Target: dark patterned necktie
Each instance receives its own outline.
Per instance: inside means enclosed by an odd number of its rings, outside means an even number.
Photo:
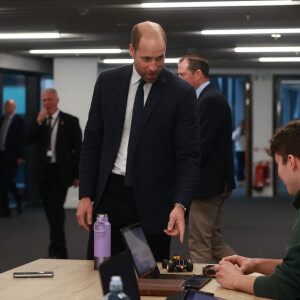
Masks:
[[[125,180],[125,184],[128,188],[133,186],[133,177],[132,177],[134,158],[134,150],[136,147],[138,130],[141,125],[142,116],[144,105],[144,91],[143,87],[145,83],[144,79],[140,79],[139,85],[136,92],[133,110],[131,126],[129,139],[127,155],[126,169]]]
[[[47,120],[47,127],[48,131],[47,136],[47,148],[48,150],[51,149],[51,138],[52,128],[51,119],[52,121],[52,117],[50,114]]]

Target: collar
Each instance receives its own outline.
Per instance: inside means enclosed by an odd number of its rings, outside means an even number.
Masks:
[[[300,209],[300,189],[297,194],[295,196],[292,202],[295,208],[298,210]]]
[[[196,91],[197,99],[198,99],[202,91],[203,91],[206,86],[210,84],[210,81],[209,80],[207,81],[201,85],[200,85]]]
[[[134,65],[133,63],[133,69],[131,79],[131,83],[132,85],[136,84],[140,81],[141,77],[136,70],[135,66]]]
[[[9,120],[10,120],[14,117],[16,113],[12,113],[14,114],[6,115],[5,113],[4,117],[8,119]]]
[[[54,119],[55,120],[58,116],[60,111],[58,110],[53,114],[52,115],[52,119]]]

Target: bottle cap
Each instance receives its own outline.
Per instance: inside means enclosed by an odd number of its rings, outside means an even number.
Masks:
[[[122,291],[123,289],[122,281],[120,276],[112,276],[111,279],[110,284],[109,288],[110,286],[110,291]]]
[[[106,214],[97,214],[97,218],[100,217],[101,218],[108,217],[108,215]]]

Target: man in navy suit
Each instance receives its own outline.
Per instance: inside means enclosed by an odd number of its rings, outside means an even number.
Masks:
[[[183,57],[180,61],[178,68],[178,72],[179,76],[187,81],[195,88],[198,100],[198,108],[200,127],[200,177],[198,183],[197,189],[192,202],[189,217],[189,248],[191,257],[193,262],[204,263],[212,263],[216,260],[219,261],[224,257],[236,253],[222,240],[221,229],[221,225],[222,207],[226,199],[230,196],[231,192],[235,187],[234,178],[234,170],[232,144],[231,136],[232,132],[232,125],[230,108],[226,100],[213,85],[209,82],[209,66],[206,60],[197,55],[191,54]]]
[[[39,193],[43,203],[50,228],[50,244],[48,250],[48,256],[51,258],[67,258],[67,252],[64,228],[64,204],[68,188],[72,185],[76,188],[79,184],[79,164],[82,136],[78,118],[63,112],[58,109],[59,98],[55,89],[44,89],[41,95],[43,108],[39,113],[37,117],[32,123],[27,135],[27,143],[36,143],[37,147],[37,159],[38,183]]]
[[[15,113],[16,109],[16,102],[12,99],[10,99],[5,102],[4,110],[5,108],[5,115],[1,117],[0,122],[0,172],[1,176],[0,185],[0,217],[10,216],[8,193],[11,187],[14,183],[14,179],[16,175],[18,167],[24,161],[24,140],[25,120]],[[17,199],[18,211],[21,212],[22,207],[21,197]]]
[[[126,249],[120,233],[120,228],[140,221],[155,258],[157,260],[169,258],[170,236],[179,234],[182,243],[184,232],[184,211],[188,208],[195,191],[198,175],[199,128],[196,110],[196,94],[191,86],[164,68],[166,45],[165,33],[160,25],[152,22],[144,22],[133,26],[129,51],[134,60],[133,64],[109,70],[101,73],[96,83],[83,143],[80,165],[80,201],[77,213],[78,223],[90,232],[88,251],[88,258],[93,259],[93,234],[92,225],[98,213],[107,213],[112,227],[112,255]],[[141,110],[136,109],[142,97]]]

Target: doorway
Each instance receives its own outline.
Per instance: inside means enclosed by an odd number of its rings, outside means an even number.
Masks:
[[[232,127],[233,131],[238,127],[240,122],[244,120],[244,153],[243,166],[240,166],[241,161],[238,161],[238,155],[235,155],[236,146],[233,140],[233,150],[235,166],[236,189],[233,191],[233,195],[238,196],[251,195],[252,178],[252,174],[251,149],[251,131],[252,133],[251,116],[250,77],[246,76],[232,75],[234,76],[212,75],[210,78],[211,83],[222,93],[227,100],[231,109],[232,117]],[[244,169],[244,180],[238,180],[242,178],[238,175],[241,167]]]
[[[276,128],[281,127],[285,125],[291,121],[300,119],[300,76],[274,76],[274,117],[273,132],[275,132]],[[278,176],[277,172],[274,172],[274,195],[283,196],[289,196],[285,186],[282,181]],[[274,161],[274,169],[276,167]]]

